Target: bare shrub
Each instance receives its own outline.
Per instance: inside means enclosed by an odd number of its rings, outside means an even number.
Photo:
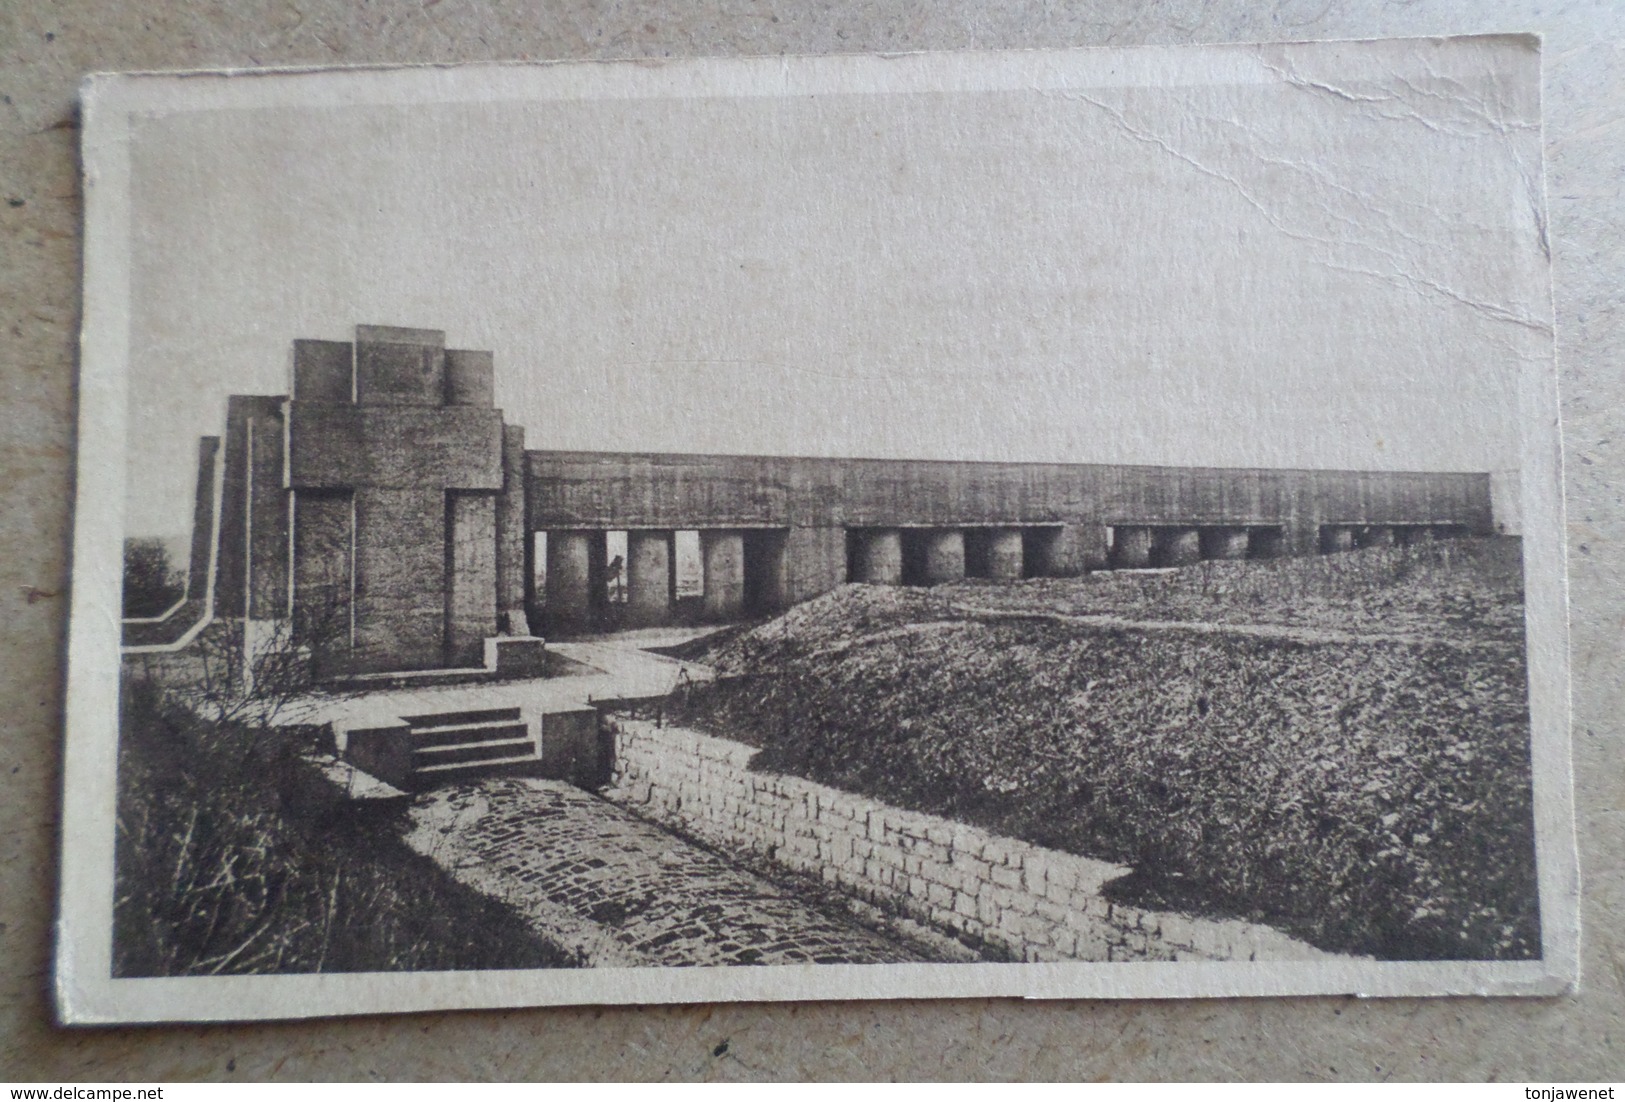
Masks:
[[[338,602],[306,610],[299,623],[216,621],[182,652],[141,658],[128,666],[121,697],[114,932],[115,974],[168,976],[267,972],[549,967],[572,963],[566,954],[537,937],[510,910],[458,884],[403,843],[394,813],[348,801],[322,777],[310,757],[317,749],[316,730],[299,722],[322,688],[323,659],[348,630],[348,609]]]
[[[348,601],[336,598],[321,602],[304,601],[297,622],[287,618],[251,621],[239,619],[219,620],[200,633],[190,646],[172,659],[150,663],[146,667],[162,680],[172,697],[208,722],[259,730],[302,720],[314,701],[313,693],[329,700],[335,695],[328,681],[334,671],[333,654],[350,634]]]
[[[120,976],[168,976],[254,973],[548,967],[572,963],[566,954],[537,937],[510,910],[464,887],[404,845],[388,813],[356,805],[330,789],[305,757],[311,736],[297,728],[257,729],[246,723],[208,721],[176,701],[152,680],[129,676],[123,686],[119,761],[114,923],[114,972]]]

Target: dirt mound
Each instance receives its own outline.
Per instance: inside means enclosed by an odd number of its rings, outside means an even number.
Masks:
[[[1514,539],[1465,539],[1404,547],[1372,548],[1341,554],[1263,561],[1212,561],[1160,572],[1101,572],[1077,579],[1041,579],[1010,586],[969,583],[943,591],[959,606],[1002,611],[1042,610],[1065,614],[1111,614],[1151,620],[1193,620],[1224,624],[1263,623],[1315,628],[1449,635],[1464,639],[1490,639],[1522,631],[1521,541]]]
[[[897,630],[976,619],[979,612],[1058,616],[1112,615],[1134,620],[1260,625],[1423,636],[1491,644],[1522,639],[1521,542],[1515,539],[1469,539],[1406,547],[1367,549],[1343,554],[1266,561],[1204,562],[1181,569],[1151,572],[1100,572],[1078,577],[999,583],[973,580],[928,588],[847,584],[754,627],[697,640],[686,657],[713,665],[721,673],[748,671]]]
[[[759,668],[765,663],[776,664],[798,654],[819,651],[868,634],[933,620],[958,618],[944,590],[849,584],[797,605],[784,614],[744,632],[721,640],[695,659],[706,662],[723,674]]]
[[[977,824],[1039,844],[1135,865],[1146,888],[1200,910],[1271,923],[1325,948],[1402,959],[1522,958],[1539,953],[1530,807],[1527,709],[1518,571],[1501,546],[1482,540],[1479,547],[1390,549],[1271,563],[1212,563],[1178,572],[912,589],[848,585],[726,642],[712,657],[722,677],[696,692],[677,719],[764,747],[758,765]],[[1054,610],[1119,613],[1126,619],[1295,624],[1339,628],[1338,640],[1067,622]],[[1414,638],[1394,634],[1396,621],[1416,627]],[[977,616],[990,609],[1033,615]]]

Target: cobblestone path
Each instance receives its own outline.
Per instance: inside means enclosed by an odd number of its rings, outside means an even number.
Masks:
[[[466,885],[508,903],[531,921],[539,932],[594,966],[837,963],[880,963],[938,959],[925,947],[821,910],[784,888],[740,868],[609,803],[562,782],[522,778],[487,778],[423,793],[411,807],[407,841]]]

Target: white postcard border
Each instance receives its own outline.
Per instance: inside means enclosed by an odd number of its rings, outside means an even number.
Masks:
[[[61,885],[55,984],[61,1020],[72,1024],[267,1019],[462,1008],[802,999],[881,999],[946,997],[1159,998],[1331,994],[1380,995],[1560,995],[1578,982],[1578,878],[1570,758],[1566,554],[1555,364],[1549,359],[1524,364],[1522,379],[1524,541],[1537,855],[1544,956],[1529,962],[1425,962],[836,965],[247,976],[161,979],[111,979],[115,771],[117,752],[120,599],[130,294],[130,119],[143,114],[343,103],[425,103],[576,96],[642,97],[1085,86],[1106,74],[1119,83],[1174,82],[1193,49],[1220,59],[1237,80],[1276,79],[1242,46],[709,60],[327,70],[325,80],[302,79],[300,70],[173,76],[97,76],[87,80],[84,98],[85,247],[74,568],[69,641]]]

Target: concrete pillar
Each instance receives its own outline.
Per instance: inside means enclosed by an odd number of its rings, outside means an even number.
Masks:
[[[856,531],[855,561],[853,572],[854,580],[865,584],[884,585],[897,585],[901,583],[903,572],[902,533],[897,529],[867,529]]]
[[[1113,565],[1119,568],[1137,569],[1149,567],[1151,563],[1152,533],[1151,528],[1140,526],[1117,526],[1114,531],[1114,538],[1112,552]]]
[[[1064,577],[1080,575],[1090,570],[1106,568],[1110,563],[1107,527],[1101,524],[1032,527],[1024,530],[1024,575],[1039,577]]]
[[[213,531],[220,450],[220,438],[211,436],[200,437],[186,596],[190,601],[197,602],[200,609],[208,591],[214,535]]]
[[[1313,555],[1321,552],[1321,526],[1312,517],[1302,516],[1293,516],[1283,528],[1283,555],[1295,557]]]
[[[671,554],[672,534],[667,531],[634,531],[627,532],[627,621],[634,626],[660,625],[669,622],[671,615]]]
[[[1320,551],[1327,554],[1347,552],[1353,549],[1354,544],[1352,527],[1345,525],[1323,525],[1320,531]]]
[[[289,500],[284,483],[284,419],[280,398],[236,395],[229,398],[223,461],[215,594],[217,616],[268,619],[285,614],[290,601],[288,551]]]
[[[701,531],[701,541],[704,570],[703,610],[707,618],[716,620],[736,618],[742,613],[745,593],[743,534],[737,531],[712,531]]]
[[[965,544],[963,531],[959,529],[940,529],[924,533],[924,582],[931,585],[964,580],[965,575]]]
[[[1388,526],[1371,526],[1364,529],[1357,541],[1359,547],[1393,547],[1396,541],[1393,528]]]
[[[1024,575],[1024,547],[1022,530],[1015,528],[999,528],[988,533],[988,577],[997,580],[1020,580]]]
[[[547,553],[545,606],[548,620],[553,627],[569,630],[584,630],[590,625],[592,608],[591,561],[592,533],[579,531],[548,531],[546,544]]]
[[[835,588],[847,580],[849,547],[846,529],[839,527],[797,527],[789,530],[785,543],[785,579],[787,604],[812,598]]]
[[[1199,561],[1201,557],[1200,532],[1195,527],[1163,527],[1153,531],[1153,563],[1165,567],[1174,567],[1188,565]]]
[[[496,575],[499,630],[515,634],[524,625],[526,602],[526,544],[530,536],[526,521],[524,428],[505,424],[503,428],[502,464],[503,468],[503,488],[497,499],[497,526]]]
[[[288,611],[288,535],[289,509],[288,492],[283,487],[283,412],[280,405],[268,405],[249,419],[249,438],[252,443],[249,476],[249,612],[249,619],[275,619]]]
[[[1200,550],[1202,558],[1217,560],[1237,560],[1247,558],[1249,549],[1249,533],[1245,527],[1209,527],[1200,530]]]

